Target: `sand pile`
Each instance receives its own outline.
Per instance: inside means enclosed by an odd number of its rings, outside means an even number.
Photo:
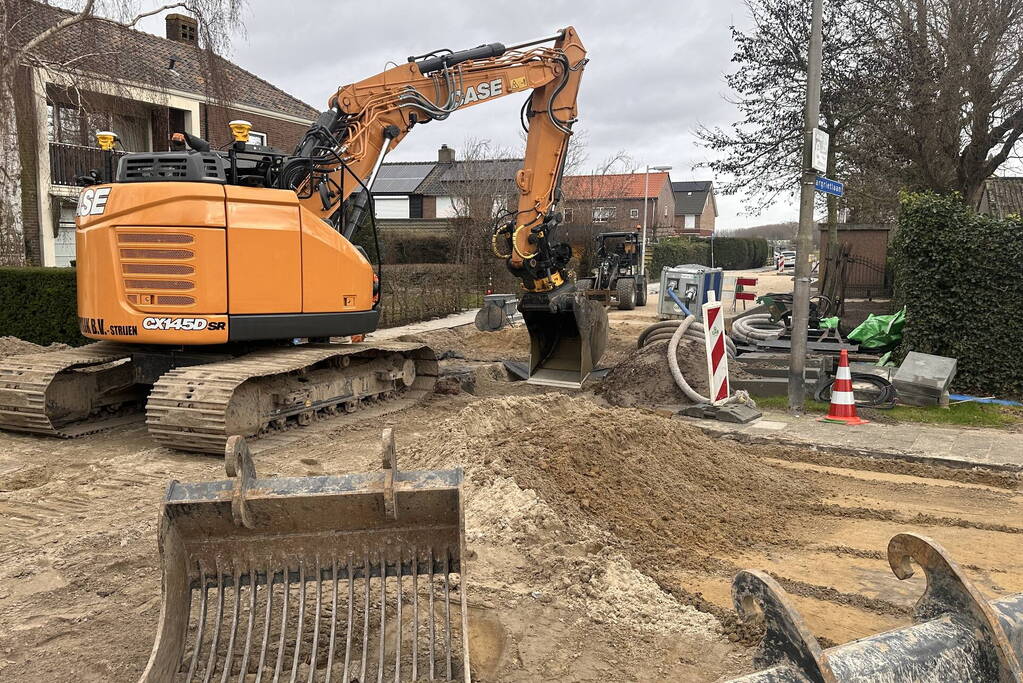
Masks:
[[[664,632],[706,627],[706,617],[662,592],[647,575],[667,561],[675,568],[707,566],[716,556],[784,537],[791,519],[785,502],[814,500],[816,490],[798,474],[777,472],[734,442],[712,440],[685,423],[632,409],[604,408],[586,398],[548,395],[483,399],[470,405],[404,450],[416,467],[464,466],[467,477],[467,526],[471,541],[497,548],[513,546],[530,557],[535,585],[548,586],[562,598],[582,600],[589,614],[604,621]]]
[[[440,356],[449,351],[454,352],[460,357],[470,360],[528,360],[530,344],[528,333],[523,323],[512,327],[508,327],[492,332],[481,332],[471,325],[447,329],[430,331],[416,335],[408,335],[398,338],[402,340],[428,344]]]
[[[0,358],[10,356],[55,351],[70,348],[67,344],[53,343],[46,347],[11,336],[2,336],[0,339]]]
[[[668,341],[659,341],[638,350],[634,350],[614,366],[596,391],[613,405],[625,407],[671,405],[690,402],[674,382],[668,365],[667,354]],[[703,345],[693,340],[683,339],[678,346],[679,367],[690,386],[700,394],[706,396],[708,391],[706,357]]]

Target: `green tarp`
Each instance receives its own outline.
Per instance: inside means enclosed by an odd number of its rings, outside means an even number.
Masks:
[[[871,314],[858,326],[847,335],[848,339],[857,342],[863,349],[875,349],[893,346],[899,343],[902,337],[902,331],[905,324],[906,312],[905,307],[893,315],[877,315]]]

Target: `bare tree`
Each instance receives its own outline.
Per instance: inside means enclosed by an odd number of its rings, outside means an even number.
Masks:
[[[87,108],[89,83],[103,82],[115,87],[124,87],[126,78],[121,67],[130,61],[136,73],[146,66],[121,44],[104,44],[98,40],[94,29],[99,22],[111,22],[125,29],[134,28],[142,19],[173,9],[182,9],[195,16],[199,23],[198,46],[210,76],[206,80],[212,87],[221,81],[212,75],[221,61],[215,55],[227,48],[232,30],[238,26],[242,0],[185,0],[142,11],[137,0],[81,0],[70,10],[32,0],[0,0],[0,26],[3,30],[0,40],[0,265],[23,265],[25,261],[25,240],[22,207],[22,150],[19,144],[19,119],[26,114],[25,98],[31,96],[25,77],[28,69],[37,68],[48,74],[53,82],[61,83],[82,108]],[[158,83],[158,69],[148,83]],[[209,97],[216,100],[216,93],[210,91]],[[26,127],[35,123],[22,121]]]
[[[440,191],[450,197],[455,216],[450,222],[450,240],[456,262],[466,265],[481,281],[502,274],[499,263],[491,255],[491,235],[497,223],[514,217],[517,207],[518,194],[514,179],[515,172],[521,167],[522,154],[496,145],[491,140],[469,137],[464,142],[459,153],[460,158],[452,169],[444,175]]]
[[[1017,0],[864,0],[863,7],[880,18],[881,28],[871,46],[882,59],[881,68],[889,77],[878,82],[884,89],[862,135],[891,167],[899,168],[904,185],[911,189],[929,189],[941,192],[955,190],[974,203],[985,182],[1011,156],[1023,133],[1023,5]]]

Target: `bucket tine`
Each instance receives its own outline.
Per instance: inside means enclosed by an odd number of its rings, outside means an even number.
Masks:
[[[370,612],[370,568],[370,560],[368,552],[364,559],[364,609],[363,640],[361,670],[359,681],[366,681],[367,667],[369,648]]]
[[[245,639],[243,649],[243,654],[240,666],[239,680],[244,682],[248,667],[257,603],[257,589],[256,570],[250,564],[249,577],[249,605]]]
[[[190,664],[187,675],[187,681],[191,681],[196,673],[201,652],[201,647],[203,639],[203,633],[207,616],[208,595],[207,580],[205,570],[200,570],[200,612],[198,620],[197,634]]]
[[[352,645],[354,621],[354,563],[351,553],[348,558],[347,570],[348,576],[348,588],[346,642],[345,656],[342,683],[347,683],[349,674]]]
[[[325,683],[331,683],[336,643],[337,616],[338,600],[338,570],[337,559],[334,557],[332,567],[332,585],[333,587],[331,609],[331,624],[329,640],[328,657],[326,667]]]
[[[232,663],[240,609],[240,575],[236,569],[233,583],[234,587],[233,614],[228,645],[224,667],[221,679],[221,683],[226,683],[229,677]]]
[[[314,681],[317,664],[320,624],[322,605],[322,574],[319,555],[316,558],[316,584],[315,615],[313,623],[313,637],[311,647],[311,655],[309,675],[307,681],[311,683]]]
[[[418,680],[421,674],[470,682],[465,635],[467,625],[463,557],[464,523],[461,470],[403,472],[397,466],[392,432],[383,434],[384,469],[376,472],[333,476],[259,479],[243,439],[231,437],[225,453],[230,480],[194,483],[171,482],[161,510],[160,546],[163,565],[163,602],[156,641],[142,681],[146,683],[187,680],[207,683],[289,681],[384,682]],[[420,646],[420,630],[428,627],[428,644]],[[454,645],[460,637],[463,648],[456,654]],[[453,606],[454,591],[462,593]]]
[[[269,646],[271,627],[271,623],[273,604],[273,585],[274,573],[268,564],[266,571],[266,579],[267,583],[266,594],[266,602],[264,622],[264,627],[256,678],[257,683],[262,680],[263,673]]]
[[[429,680],[435,680],[435,616],[434,593],[434,556],[432,547],[429,551],[429,655]]]
[[[299,561],[299,606],[297,628],[297,635],[295,641],[295,647],[291,677],[292,682],[297,680],[298,669],[300,658],[303,629],[305,617],[305,604],[306,600],[305,581],[305,562]]]
[[[413,548],[412,592],[413,600],[412,639],[412,653],[411,676],[413,681],[418,680],[418,669],[419,647],[418,634],[419,636],[419,598],[418,585],[419,563],[419,553],[418,548]]]
[[[203,683],[209,683],[216,668],[219,641],[221,629],[224,606],[224,590],[223,575],[218,566],[217,577],[217,610],[215,622],[215,628],[210,648],[210,653],[203,681]]]
[[[451,635],[450,598],[449,554],[445,551],[444,566],[444,596],[445,604],[444,608],[445,614],[445,630],[444,634],[445,638],[446,658],[446,680],[452,680],[452,658]]]
[[[395,652],[395,662],[394,683],[400,683],[401,661],[402,625],[402,572],[403,556],[399,549],[398,559],[396,569],[397,592]]]
[[[287,564],[285,564],[283,574],[283,592],[282,613],[280,625],[280,636],[279,636],[277,657],[273,681],[273,683],[278,683],[283,670],[285,651],[285,643],[287,627],[290,597],[290,570]]]

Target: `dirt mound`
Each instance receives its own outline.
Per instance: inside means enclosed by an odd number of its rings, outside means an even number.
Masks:
[[[668,341],[659,341],[638,350],[634,350],[614,366],[597,389],[597,393],[605,398],[611,405],[626,407],[668,405],[690,402],[675,383],[670,371],[667,359]],[[679,344],[678,353],[679,365],[683,375],[692,388],[706,397],[708,390],[705,349],[699,342],[684,339]]]
[[[799,473],[780,473],[757,458],[750,449],[730,441],[713,440],[685,423],[632,409],[604,408],[585,398],[556,395],[481,400],[469,406],[416,446],[417,459],[434,466],[463,463],[472,482],[483,486],[498,477],[512,478],[522,489],[531,489],[563,518],[596,527],[633,556],[677,557],[680,564],[782,538],[791,520],[789,505],[796,500],[805,505],[819,499],[817,491]]]
[[[0,339],[0,358],[10,356],[55,351],[70,348],[67,344],[53,343],[46,347],[11,336],[2,336]]]
[[[492,332],[481,332],[471,325],[426,332],[416,335],[408,335],[398,338],[403,341],[411,341],[430,345],[439,356],[443,356],[446,352],[454,352],[455,356],[471,360],[528,360],[530,347],[528,332],[523,323],[512,327],[508,327]]]

